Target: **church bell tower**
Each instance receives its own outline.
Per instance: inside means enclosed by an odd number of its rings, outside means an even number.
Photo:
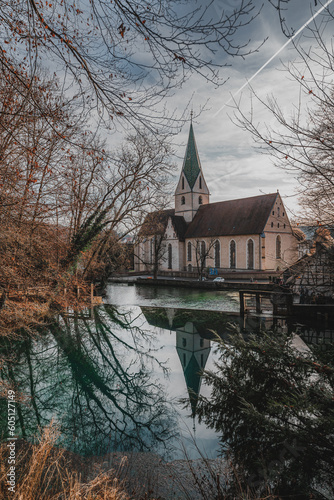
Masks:
[[[200,206],[200,205],[209,203],[209,198],[210,194],[203,175],[194,135],[193,126],[191,121],[187,146],[180,178],[175,193],[175,215],[183,216],[187,222],[191,222]]]

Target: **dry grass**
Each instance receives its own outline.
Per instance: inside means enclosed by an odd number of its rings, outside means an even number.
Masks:
[[[9,468],[8,461],[8,450],[7,443],[3,443],[0,448],[0,498],[15,500],[119,500],[128,500],[129,496],[125,493],[112,470],[103,473],[98,470],[94,472],[94,477],[90,479],[90,469],[82,459],[62,449],[56,448],[55,444],[59,434],[57,429],[52,423],[43,433],[37,445],[30,445],[25,442],[17,442],[16,457],[16,484],[14,493],[8,490],[7,475]]]
[[[16,453],[16,484],[14,493],[8,490],[7,475],[9,468],[7,459],[9,451],[6,443],[0,444],[0,498],[4,500],[126,500],[134,499],[147,500],[170,498],[183,498],[189,500],[199,499],[204,500],[267,500],[279,500],[278,496],[270,494],[258,497],[255,492],[245,487],[240,483],[233,495],[226,490],[227,483],[226,479],[237,474],[230,464],[203,459],[199,468],[198,461],[187,460],[185,466],[181,469],[174,463],[171,471],[167,463],[159,473],[166,473],[173,481],[174,487],[165,495],[157,497],[153,490],[157,491],[157,484],[150,489],[146,475],[153,474],[153,470],[142,471],[141,489],[134,479],[133,475],[121,458],[120,463],[107,471],[100,460],[86,459],[55,446],[59,435],[57,427],[52,423],[44,431],[37,444],[30,444],[23,440],[17,442]],[[172,493],[178,484],[178,493],[176,497]],[[153,483],[159,481],[159,477],[154,477]],[[129,493],[133,486],[136,490]],[[184,473],[188,467],[188,475]],[[121,482],[120,477],[124,478]]]
[[[84,282],[80,282],[80,292],[79,297],[76,288],[77,285],[73,286],[67,284],[66,293],[60,286],[60,290],[44,287],[44,295],[33,295],[33,289],[31,295],[11,296],[6,298],[4,307],[0,308],[0,337],[7,337],[11,339],[17,339],[22,331],[26,335],[36,335],[40,326],[51,320],[55,313],[61,311],[67,311],[69,307],[74,311],[80,311],[91,306],[90,285]]]

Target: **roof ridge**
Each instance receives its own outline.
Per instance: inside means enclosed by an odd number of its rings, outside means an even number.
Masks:
[[[245,198],[238,198],[230,200],[225,200],[214,202],[207,204],[202,205],[198,208],[202,209],[210,206],[215,205],[232,202],[238,201],[250,200],[256,198],[263,198],[279,194],[277,192],[275,193],[271,193],[262,195],[258,195]]]

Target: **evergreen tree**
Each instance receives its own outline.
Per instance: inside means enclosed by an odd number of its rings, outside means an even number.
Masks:
[[[277,332],[261,333],[245,338],[235,331],[228,344],[219,339],[220,360],[216,363],[215,371],[205,371],[204,381],[212,388],[211,397],[201,397],[197,409],[199,419],[220,433],[222,452],[231,459],[236,475],[230,486],[231,493],[241,479],[244,488],[250,488],[260,496],[269,490],[281,498],[333,498],[334,492],[334,408],[333,385],[334,380],[333,345],[325,349],[296,349],[292,338]]]

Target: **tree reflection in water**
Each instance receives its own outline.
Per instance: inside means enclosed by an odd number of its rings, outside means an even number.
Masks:
[[[92,316],[82,313],[60,315],[41,332],[41,336],[35,340],[29,337],[15,344],[15,359],[11,358],[3,367],[2,377],[12,380],[20,391],[30,396],[29,405],[19,405],[19,424],[22,437],[30,437],[35,434],[39,427],[47,425],[53,416],[61,424],[62,444],[76,452],[87,455],[104,453],[113,450],[162,450],[166,452],[177,427],[175,414],[168,403],[162,386],[154,380],[152,374],[157,365],[166,373],[166,368],[155,359],[151,334],[137,325],[138,321],[128,313],[122,313],[111,305],[93,309]],[[2,351],[5,356],[14,345],[2,344]],[[1,420],[5,423],[6,417],[4,407]]]

